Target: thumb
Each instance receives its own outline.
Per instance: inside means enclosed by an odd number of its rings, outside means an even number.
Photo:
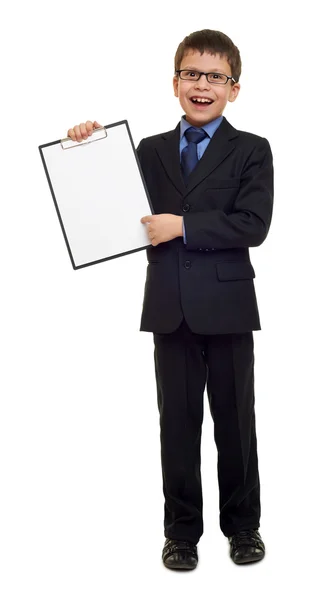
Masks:
[[[96,121],[93,122],[93,126],[96,130],[96,128],[100,128],[104,126],[101,125]]]
[[[145,216],[141,218],[141,223],[143,223],[150,222],[151,218],[151,216]]]

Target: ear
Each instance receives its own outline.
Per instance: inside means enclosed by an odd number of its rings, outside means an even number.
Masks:
[[[238,95],[240,90],[240,85],[239,83],[235,83],[232,87],[229,94],[229,100],[230,102],[234,102]]]
[[[173,77],[173,84],[174,94],[177,98],[178,96],[178,78],[175,74]]]

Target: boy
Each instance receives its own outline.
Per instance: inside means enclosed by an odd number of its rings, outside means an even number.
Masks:
[[[258,530],[260,525],[260,489],[255,422],[254,367],[253,331],[261,329],[253,280],[255,273],[250,261],[249,248],[260,245],[268,235],[273,209],[273,158],[267,138],[234,129],[222,114],[227,102],[234,102],[240,90],[241,59],[238,49],[224,33],[207,29],[192,33],[180,43],[175,56],[174,92],[185,112],[175,130],[142,139],[137,149],[140,162],[155,212],[140,219],[147,227],[151,247],[147,249],[148,266],[140,330],[153,332],[157,399],[160,416],[161,455],[164,498],[164,526],[165,540],[162,556],[165,567],[176,569],[194,569],[198,562],[197,544],[203,532],[200,445],[203,414],[203,396],[206,384],[210,410],[214,423],[214,437],[218,452],[220,528],[229,541],[231,558],[237,565],[260,560],[265,556],[265,547]],[[67,131],[72,139],[85,140],[99,124],[88,122]]]

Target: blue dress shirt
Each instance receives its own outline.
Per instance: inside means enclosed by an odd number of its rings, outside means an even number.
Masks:
[[[197,144],[197,154],[198,160],[200,160],[209,143],[211,138],[217,129],[220,125],[223,119],[223,114],[217,118],[209,123],[202,126],[201,128],[206,131],[208,137],[205,137],[202,141]],[[187,128],[192,127],[187,121],[184,114],[181,119],[180,126],[180,164],[181,162],[181,153],[184,148],[189,144],[184,134]],[[183,219],[183,238],[185,244],[186,242],[186,234]]]

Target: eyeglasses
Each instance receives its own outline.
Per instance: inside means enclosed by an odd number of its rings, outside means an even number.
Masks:
[[[178,74],[182,80],[193,81],[197,81],[200,79],[201,75],[205,75],[208,82],[214,84],[220,84],[224,85],[227,84],[229,79],[232,79],[236,83],[235,79],[231,76],[226,75],[214,72],[210,73],[205,73],[192,70],[176,70],[174,74]]]

